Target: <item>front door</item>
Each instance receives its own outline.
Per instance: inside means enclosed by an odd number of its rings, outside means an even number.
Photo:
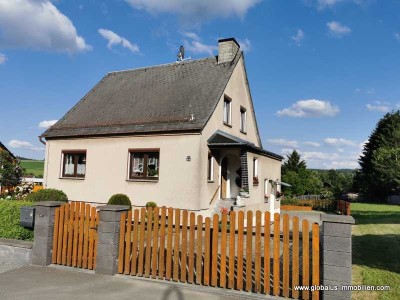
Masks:
[[[221,199],[223,199],[227,198],[227,189],[228,169],[227,171],[228,165],[228,160],[225,156],[222,161],[221,164]]]

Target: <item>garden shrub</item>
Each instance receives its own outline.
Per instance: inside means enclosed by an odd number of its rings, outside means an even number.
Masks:
[[[116,194],[112,196],[111,197],[108,202],[109,205],[124,205],[131,206],[131,202],[128,196],[124,194]]]
[[[33,240],[34,233],[33,230],[27,229],[21,226],[20,225],[20,208],[23,206],[33,206],[34,204],[28,201],[10,200],[0,200],[0,238],[4,238],[24,240]]]
[[[66,194],[63,191],[55,189],[44,189],[36,192],[34,192],[28,195],[25,199],[28,201],[36,202],[45,201],[55,201],[68,202],[68,198]]]
[[[147,209],[151,207],[153,208],[153,209],[157,207],[157,203],[155,202],[150,201],[146,203],[146,209]]]

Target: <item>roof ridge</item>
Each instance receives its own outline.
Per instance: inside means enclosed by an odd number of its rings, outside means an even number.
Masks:
[[[198,62],[203,61],[209,59],[216,58],[216,56],[209,56],[211,57],[207,57],[198,59],[179,61],[177,61],[169,63],[162,64],[150,66],[136,68],[123,70],[115,71],[111,71],[107,73],[107,75],[119,73],[129,72],[141,70],[152,69],[169,66],[176,65],[182,65],[182,64]]]

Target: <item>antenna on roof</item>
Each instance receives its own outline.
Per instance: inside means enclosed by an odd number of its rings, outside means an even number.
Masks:
[[[177,58],[177,62],[182,62],[182,61],[191,59],[191,57],[190,57],[186,59],[184,58],[185,54],[185,51],[184,46],[181,45],[179,49],[179,53],[177,54],[178,60]]]

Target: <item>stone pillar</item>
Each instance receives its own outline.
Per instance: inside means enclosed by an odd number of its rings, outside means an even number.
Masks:
[[[36,205],[35,215],[34,234],[34,241],[32,253],[32,264],[34,265],[45,266],[51,264],[52,256],[53,238],[55,209],[66,203],[55,201],[45,201],[43,202],[38,202]]]
[[[107,205],[98,207],[99,211],[98,240],[96,264],[96,274],[113,275],[117,273],[118,269],[119,234],[120,232],[120,218],[122,213],[127,211],[131,208],[129,206],[115,205]]]
[[[323,300],[338,300],[351,299],[351,291],[347,290],[348,291],[341,290],[341,286],[346,285],[351,285],[352,259],[351,227],[355,222],[353,217],[349,216],[323,214],[321,215],[322,227],[322,280],[321,284],[325,286],[338,287],[338,291],[323,291]]]
[[[243,188],[247,188],[249,187],[248,174],[248,166],[247,155],[247,151],[246,151],[242,149],[240,154],[241,166],[241,187]]]

